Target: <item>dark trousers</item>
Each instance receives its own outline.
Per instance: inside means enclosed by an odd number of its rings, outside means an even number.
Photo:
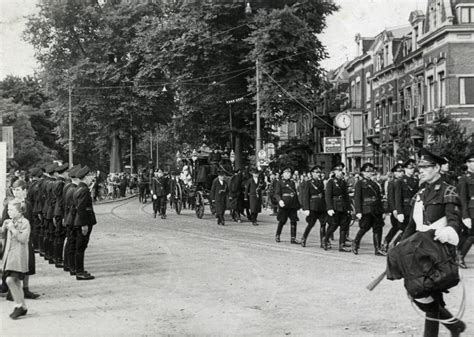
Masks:
[[[350,213],[346,211],[345,212],[335,211],[334,216],[327,216],[327,221],[329,225],[325,235],[324,242],[327,244],[334,233],[339,226],[340,231],[339,240],[340,245],[344,244],[346,239],[349,228],[351,217]]]
[[[257,218],[259,213],[257,212],[251,212],[250,215],[250,220],[252,223],[256,223],[257,222]]]
[[[55,261],[60,262],[64,261],[63,260],[63,253],[64,243],[66,236],[66,228],[64,227],[62,219],[57,219],[56,222],[55,234],[54,243],[54,256]]]
[[[35,250],[39,250],[39,233],[41,225],[41,222],[38,216],[38,213],[34,213],[33,216],[33,222],[31,225],[31,238]]]
[[[471,247],[474,242],[474,230],[473,228],[469,229],[463,226],[463,230],[460,236],[460,241],[458,247],[460,251],[460,256],[465,257],[469,251]]]
[[[363,236],[372,228],[373,234],[373,242],[375,250],[381,249],[381,241],[384,222],[382,214],[378,215],[378,214],[367,213],[369,214],[363,214],[361,220],[360,218],[359,224],[360,228],[354,240],[356,247],[359,248],[360,246],[360,242]]]
[[[52,219],[47,219],[43,222],[45,223],[44,230],[43,243],[44,241],[44,252],[45,258],[50,259],[48,258],[53,258],[54,252],[54,246],[53,248],[54,242],[55,226]]]
[[[65,265],[67,262],[67,265],[71,271],[76,271],[76,265],[75,254],[76,250],[77,232],[72,226],[69,226],[68,229],[69,233],[67,239],[66,247],[65,252],[65,256],[67,253],[67,261],[65,261]]]
[[[402,227],[396,217],[391,212],[390,218],[391,226],[392,226],[386,236],[384,241],[387,245],[390,243],[397,233],[401,228]]]
[[[85,252],[87,248],[93,226],[89,225],[87,233],[85,236],[82,232],[82,227],[73,227],[73,235],[75,238],[75,267],[76,273],[80,273],[84,272],[84,260]]]
[[[72,232],[72,230],[71,226],[66,226],[65,233],[66,231],[66,237],[64,247],[63,260],[64,266],[69,268],[70,269],[71,269],[71,265],[69,255],[70,255],[69,250]],[[72,265],[75,266],[75,264]]]
[[[325,229],[326,223],[326,212],[324,211],[316,211],[310,210],[310,214],[306,218],[307,225],[304,232],[303,237],[303,238],[307,238],[309,235],[317,220],[319,220],[321,228],[321,229]]]
[[[39,230],[38,228],[38,245],[40,252],[41,255],[44,255],[44,250],[45,252],[44,245],[44,238],[45,232],[46,220],[43,214],[42,213],[41,221],[38,217]]]
[[[294,208],[288,208],[280,207],[278,211],[277,219],[278,221],[278,225],[276,233],[277,236],[281,235],[282,230],[288,219],[290,219],[291,231],[291,238],[294,239],[296,238],[297,228],[297,220],[298,222],[297,212],[298,210]]]
[[[160,213],[158,214],[162,215],[166,215],[166,210],[167,202],[166,195],[162,195],[164,196],[157,196],[157,198],[155,199],[153,199],[153,208],[154,214]]]
[[[238,210],[234,209],[230,210],[231,216],[234,221],[238,221],[241,220],[240,212]]]

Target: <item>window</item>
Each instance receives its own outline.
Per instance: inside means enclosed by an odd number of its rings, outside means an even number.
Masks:
[[[431,111],[434,110],[435,106],[435,85],[433,76],[429,76],[427,80],[428,87],[427,94],[428,95],[427,100],[427,111]]]
[[[353,136],[354,144],[361,144],[362,142],[362,136],[363,129],[362,120],[362,116],[356,115],[357,116],[353,116],[353,126],[352,128],[353,132]]]
[[[371,73],[369,72],[367,73],[366,74],[366,94],[367,100],[370,100],[371,98],[371,86],[370,79]]]
[[[388,99],[387,110],[385,124],[387,127],[390,124],[393,119],[393,101],[390,97],[389,101]]]
[[[354,108],[355,108],[356,102],[356,88],[355,83],[356,82],[352,81],[351,86],[351,107]]]
[[[438,93],[438,106],[440,107],[444,107],[446,104],[446,86],[445,71],[438,73],[439,88]]]
[[[460,78],[460,104],[474,104],[474,77],[466,77],[464,78]]]

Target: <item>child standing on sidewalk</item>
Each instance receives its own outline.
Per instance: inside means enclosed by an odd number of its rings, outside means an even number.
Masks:
[[[26,315],[27,312],[21,280],[24,280],[25,274],[29,271],[28,264],[28,244],[30,232],[31,231],[29,221],[22,215],[25,211],[25,204],[16,198],[8,203],[8,213],[11,219],[5,220],[1,229],[2,233],[8,231],[8,235],[3,258],[3,272],[6,277],[6,282],[14,299],[15,305],[14,311],[10,315],[11,319],[16,319],[21,316]]]

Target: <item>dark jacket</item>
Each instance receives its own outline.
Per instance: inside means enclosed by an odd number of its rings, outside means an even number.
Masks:
[[[256,184],[252,176],[247,182],[245,186],[245,198],[249,203],[249,210],[253,213],[257,213],[261,212],[262,200],[262,193],[265,188],[265,184],[259,177]]]
[[[308,210],[321,212],[325,212],[326,210],[325,194],[323,181],[315,179],[310,180],[306,181],[302,184],[301,192],[302,208],[304,210]]]
[[[226,206],[226,202],[227,196],[229,192],[229,188],[227,183],[224,179],[221,185],[218,178],[215,178],[212,184],[209,198],[213,203],[217,214],[220,214],[225,212]]]
[[[72,182],[66,184],[63,190],[64,210],[64,225],[69,226],[73,226],[74,224],[74,219],[76,214],[76,210],[74,204],[73,195],[77,187],[77,185]]]
[[[398,214],[404,214],[406,218],[410,216],[411,210],[411,201],[413,197],[418,191],[418,180],[412,177],[404,176],[400,179],[398,179],[394,185],[394,194],[395,208]]]
[[[53,214],[55,218],[59,219],[63,219],[64,215],[64,206],[65,208],[64,199],[64,194],[63,194],[65,183],[65,179],[63,178],[58,178],[55,183],[53,190],[53,192],[55,196],[55,206]]]
[[[229,208],[235,210],[242,210],[243,208],[243,190],[242,186],[243,180],[242,174],[243,173],[239,172],[238,173],[233,175],[230,181],[229,186]]]
[[[461,177],[457,186],[457,191],[459,195],[461,206],[462,214],[462,218],[469,218],[474,219],[474,173],[468,172]]]
[[[355,184],[354,198],[354,202],[356,213],[380,215],[384,213],[381,190],[379,185],[371,179],[364,178],[359,181]]]
[[[150,188],[152,192],[152,194],[156,194],[158,196],[166,196],[169,192],[169,183],[167,178],[165,177],[158,177],[160,178],[153,177],[151,181]]]
[[[289,180],[282,179],[277,182],[274,195],[276,202],[277,200],[277,204],[282,199],[285,205],[283,208],[294,209],[299,209],[300,207],[296,186],[294,181],[289,179]]]
[[[93,208],[93,203],[91,195],[88,187],[84,182],[80,182],[74,192],[73,196],[73,200],[75,207],[76,211],[76,215],[74,221],[74,227],[91,226],[97,224],[95,214]]]
[[[343,179],[332,178],[328,180],[326,185],[325,196],[326,205],[328,210],[332,210],[340,212],[345,212],[350,211],[351,208],[347,182]]]

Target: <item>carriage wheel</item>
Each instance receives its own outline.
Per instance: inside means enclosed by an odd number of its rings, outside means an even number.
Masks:
[[[174,203],[175,209],[177,214],[179,215],[181,213],[182,207],[182,201],[180,200],[175,200]]]

